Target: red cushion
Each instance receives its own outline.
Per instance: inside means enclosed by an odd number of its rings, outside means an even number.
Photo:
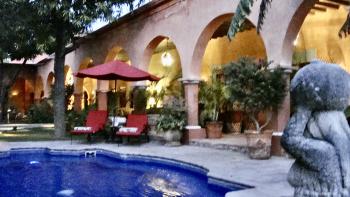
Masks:
[[[145,114],[131,114],[127,116],[126,126],[124,127],[135,127],[139,129],[135,132],[118,132],[115,134],[122,136],[137,136],[141,135],[142,132],[146,130],[147,122],[148,122],[147,115]]]
[[[89,112],[86,119],[86,125],[84,126],[91,127],[92,129],[88,131],[89,130],[75,131],[71,131],[71,134],[92,134],[103,129],[107,121],[108,113],[107,111],[101,111],[103,110],[98,111],[92,110],[94,111],[89,111]]]

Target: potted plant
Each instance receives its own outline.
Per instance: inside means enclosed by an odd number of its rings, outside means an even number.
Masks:
[[[183,134],[183,130],[186,124],[186,113],[184,109],[183,105],[178,104],[174,104],[174,103],[178,103],[182,101],[173,101],[175,102],[170,105],[165,105],[161,112],[159,119],[157,121],[157,130],[158,132],[162,132],[165,134],[163,135],[165,142],[166,140],[166,145],[175,146],[182,144],[180,143]]]
[[[227,92],[226,96],[229,102],[233,103],[237,102],[241,108],[255,125],[255,130],[249,130],[245,132],[247,135],[248,148],[250,157],[257,159],[266,159],[270,157],[272,131],[264,130],[264,129],[269,123],[272,117],[273,110],[277,109],[284,99],[286,92],[286,80],[282,69],[278,67],[274,69],[268,69],[270,63],[263,60],[259,61],[249,58],[241,58],[236,62],[232,62],[224,66],[223,70]],[[263,111],[265,115],[265,118],[258,118],[259,114],[261,117]],[[264,122],[260,120],[265,119]]]
[[[201,122],[205,124],[207,135],[208,138],[222,138],[222,132],[223,124],[220,120],[218,122],[219,114],[223,107],[225,102],[224,91],[225,91],[224,84],[221,77],[219,68],[213,68],[212,71],[212,75],[210,81],[206,82],[201,82],[200,86],[199,97],[199,102],[203,105],[204,109],[202,111],[200,115]]]

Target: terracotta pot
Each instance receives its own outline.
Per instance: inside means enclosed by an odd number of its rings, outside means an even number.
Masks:
[[[222,122],[214,121],[210,121],[212,122],[208,122],[206,123],[206,127],[207,137],[210,138],[221,138],[222,136],[222,132],[223,124]]]
[[[250,158],[255,159],[269,159],[271,156],[271,145],[272,133],[274,133],[270,130],[266,130],[261,133],[258,132],[254,130],[247,130],[245,132],[247,139],[248,153]]]

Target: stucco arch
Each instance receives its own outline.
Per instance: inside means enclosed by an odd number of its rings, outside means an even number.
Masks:
[[[206,27],[205,27],[197,40],[194,51],[192,56],[192,60],[191,64],[193,68],[193,73],[197,73],[198,75],[197,77],[199,80],[200,76],[201,62],[207,45],[212,36],[216,30],[224,21],[229,20],[232,18],[233,14],[232,13],[228,13],[217,17],[210,21]]]
[[[159,35],[152,39],[146,47],[144,51],[143,58],[143,60],[144,64],[143,64],[141,69],[146,70],[149,65],[148,65],[151,59],[153,53],[155,49],[159,44],[162,40],[169,38],[169,37],[163,35]]]

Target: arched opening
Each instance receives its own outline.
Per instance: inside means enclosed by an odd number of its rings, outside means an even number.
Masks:
[[[180,81],[182,77],[182,71],[180,57],[175,44],[169,37],[159,36],[154,38],[146,48],[144,57],[147,62],[147,59],[149,63],[148,68],[148,72],[161,78],[161,80],[157,82],[153,82],[148,86],[147,90],[148,94],[147,108],[157,108],[162,107],[164,99],[167,99],[174,96],[178,96],[182,95],[182,85]]]
[[[311,61],[317,59],[325,62],[338,64],[344,69],[350,72],[350,58],[349,60],[350,53],[349,38],[340,38],[338,33],[344,22],[347,18],[348,10],[346,6],[342,4],[334,2],[327,6],[323,6],[316,3],[308,12],[295,38],[291,44],[293,49],[292,64],[294,66],[300,68]],[[304,9],[303,7],[298,9]]]
[[[97,80],[96,79],[86,78],[77,78],[76,83],[74,89],[75,94],[81,94],[82,96],[82,100],[84,99],[83,96],[84,91],[86,91],[87,94],[89,99],[87,99],[87,102],[77,101],[74,102],[80,102],[81,104],[81,108],[83,109],[89,105],[95,103],[96,99]],[[79,71],[80,70],[93,67],[94,66],[93,61],[91,58],[84,58],[79,67]]]
[[[9,95],[9,106],[10,110],[12,108],[17,110],[17,112],[25,113],[28,109],[34,102],[34,87],[33,81],[27,80],[21,77],[19,77],[13,85],[10,90]]]
[[[257,33],[255,26],[248,20],[245,21],[243,29],[236,35],[232,41],[228,40],[227,34],[233,14],[228,14],[223,16],[218,17],[211,22],[202,34],[210,34],[205,36],[207,39],[207,44],[203,46],[205,50],[201,59],[201,69],[200,76],[203,81],[208,81],[212,74],[211,69],[215,66],[226,64],[232,61],[236,61],[241,57],[249,57],[259,59],[267,59],[266,51],[263,40]]]
[[[242,30],[230,41],[227,36],[227,33],[232,19],[233,13],[220,15],[208,23],[208,24],[202,32],[197,42],[192,61],[192,66],[194,66],[194,73],[198,73],[200,79],[204,81],[203,85],[211,83],[211,75],[220,75],[220,73],[213,73],[213,69],[220,69],[224,65],[230,62],[235,61],[242,57],[250,57],[258,60],[267,58],[266,48],[262,37],[257,32],[255,25],[247,19],[245,21]],[[219,120],[224,122],[224,132],[241,132],[243,128],[247,129],[254,128],[254,125],[252,121],[240,111],[239,107],[234,107],[232,104],[224,108],[226,109],[219,116]],[[203,112],[205,106],[199,103],[199,115]],[[205,126],[205,117],[201,116],[201,125]],[[262,113],[260,118],[262,122],[265,118],[265,115]]]
[[[55,80],[55,77],[53,72],[50,72],[47,78],[46,83],[46,88],[48,95],[51,95]]]

